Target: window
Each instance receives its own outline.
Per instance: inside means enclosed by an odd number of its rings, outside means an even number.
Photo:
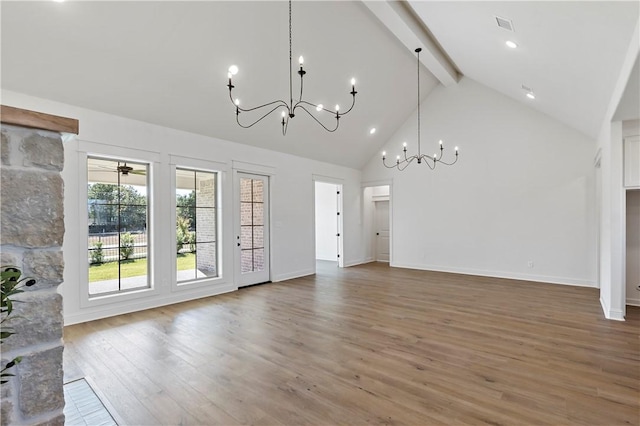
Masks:
[[[241,273],[260,271],[265,270],[265,241],[264,237],[265,219],[264,192],[264,181],[260,179],[243,178],[240,178],[240,202],[241,224]]]
[[[119,160],[89,157],[87,161],[88,179],[87,197],[88,233],[89,297],[145,288],[149,288],[149,251],[147,226],[148,222],[148,164]]]
[[[218,276],[217,217],[217,173],[204,171],[176,168],[176,258],[177,282],[190,281]]]

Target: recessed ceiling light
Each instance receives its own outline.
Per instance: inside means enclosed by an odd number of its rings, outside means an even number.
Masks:
[[[514,49],[518,47],[518,45],[514,42],[510,40],[509,40],[504,43],[508,46],[508,47]]]
[[[376,132],[376,128],[371,128],[370,130],[370,134],[374,134]]]
[[[55,2],[61,3],[65,1],[66,0],[52,0]]]
[[[530,99],[535,99],[535,96],[533,90],[529,87],[523,84],[522,83],[521,88],[525,91],[525,95]]]

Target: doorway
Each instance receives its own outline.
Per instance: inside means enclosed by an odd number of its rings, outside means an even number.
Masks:
[[[626,269],[625,273],[626,285],[626,305],[640,306],[640,189],[626,191]]]
[[[270,239],[269,214],[269,177],[265,176],[238,172],[235,177],[235,184],[239,218],[236,218],[236,254],[235,258],[238,288],[270,281],[270,250],[269,243]]]
[[[392,263],[392,232],[391,225],[392,207],[390,202],[391,198],[391,185],[377,185],[363,187],[363,228],[365,231],[366,260]]]

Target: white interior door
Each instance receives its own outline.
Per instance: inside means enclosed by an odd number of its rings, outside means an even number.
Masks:
[[[375,201],[375,217],[376,239],[376,261],[389,262],[390,254],[389,234],[390,236],[389,227],[389,201]]]
[[[338,205],[336,191],[336,185],[317,181],[315,183],[315,212],[316,260],[334,261],[338,260],[339,246],[338,236],[339,232],[337,215],[338,209]]]
[[[236,272],[238,277],[237,281],[239,287],[270,281],[269,220],[269,177],[237,172],[236,177],[236,193],[239,205],[236,232]]]

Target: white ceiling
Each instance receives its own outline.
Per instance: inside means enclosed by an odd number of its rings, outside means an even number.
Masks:
[[[143,2],[10,2],[2,1],[2,88],[161,125],[360,169],[415,109],[415,58],[370,13],[360,1],[328,2],[293,2],[293,45],[294,67],[300,54],[305,56],[304,99],[333,108],[337,102],[344,110],[351,102],[351,78],[356,77],[357,101],[353,111],[341,119],[340,128],[334,133],[326,132],[304,114],[297,115],[290,123],[287,135],[282,137],[279,111],[247,131],[238,127],[227,89],[227,70],[232,63],[241,69],[234,79],[234,92],[245,107],[288,98],[288,3],[283,1]],[[425,68],[422,74],[422,96],[426,95],[438,83]],[[294,98],[297,91],[299,81],[294,79]],[[369,129],[376,126],[376,135],[369,135]]]
[[[357,78],[358,99],[353,112],[343,118],[337,132],[328,134],[302,113],[291,121],[288,134],[282,137],[278,114],[247,130],[238,127],[226,87],[228,66],[235,63],[241,70],[234,79],[237,95],[245,107],[288,97],[288,9],[286,1],[70,2],[1,2],[2,88],[187,131],[361,169],[415,110],[415,47],[384,21],[360,1],[295,1],[293,5],[293,56],[305,56],[305,99],[331,106],[338,102],[344,109],[350,102],[350,77]],[[442,69],[433,71],[443,82],[443,70],[452,69],[551,116],[595,139],[602,122],[639,15],[639,2],[456,2],[408,1],[411,7],[444,52],[434,55]],[[423,98],[439,83],[423,66],[421,85]],[[514,34],[495,26],[494,14],[514,20]],[[534,89],[537,99],[533,102],[524,97],[522,83]],[[515,51],[505,47],[504,40],[512,39],[520,45]],[[368,132],[373,125],[379,130],[374,136]],[[416,25],[408,25],[409,31],[416,32]]]
[[[640,13],[639,1],[513,1],[493,2],[489,1],[465,2],[424,1],[408,0],[411,6],[463,74],[555,118],[593,138],[597,137],[604,118]],[[513,20],[514,33],[497,26],[495,15]],[[536,97],[535,101],[528,102],[522,84],[532,89]],[[516,50],[505,46],[505,40],[514,40],[519,46]]]

